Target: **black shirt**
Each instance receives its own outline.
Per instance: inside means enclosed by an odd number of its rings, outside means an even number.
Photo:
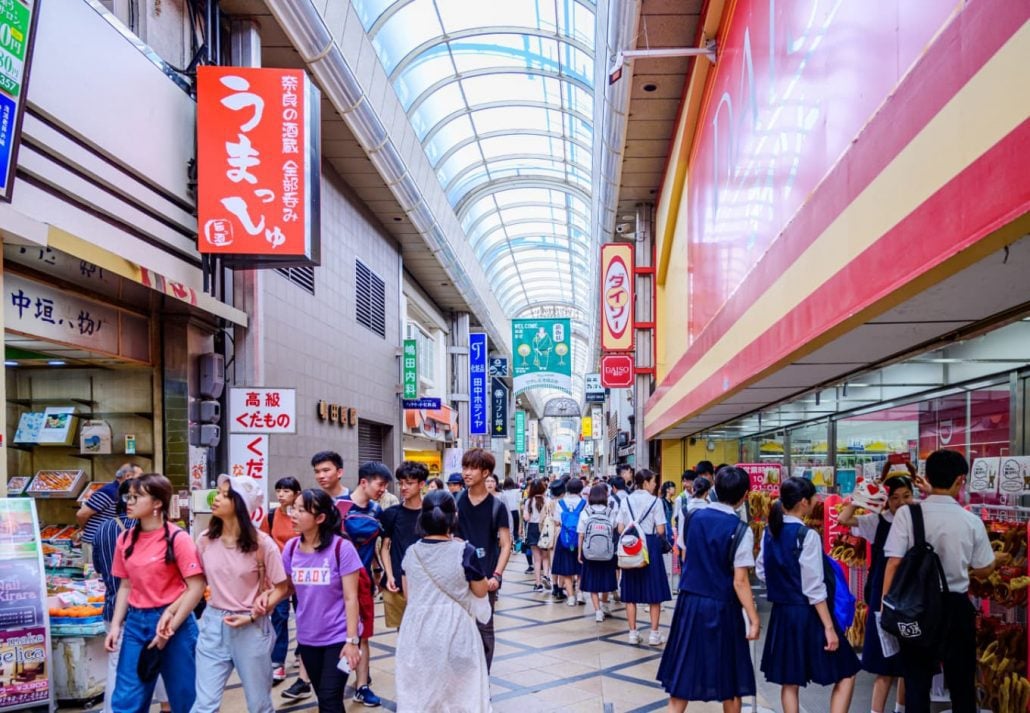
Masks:
[[[390,559],[395,580],[399,586],[403,573],[402,562],[408,548],[419,539],[415,532],[416,526],[421,510],[405,508],[403,504],[398,504],[390,507],[385,510],[380,518],[382,525],[382,537],[390,539]],[[385,587],[385,572],[383,580]]]
[[[509,515],[505,504],[499,499],[490,494],[478,505],[472,505],[467,492],[462,492],[457,498],[458,520],[455,534],[470,543],[475,548],[481,570],[490,577],[497,567],[500,550],[498,538],[500,529],[509,530]]]

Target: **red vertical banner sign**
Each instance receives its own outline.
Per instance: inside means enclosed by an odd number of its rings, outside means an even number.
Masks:
[[[633,311],[634,307],[633,246],[628,244],[611,243],[601,246],[601,301],[602,321],[601,346],[603,351],[632,351],[634,347],[634,332]]]
[[[197,103],[198,202],[198,245],[200,252],[240,258],[235,261],[255,266],[269,266],[317,264],[319,257],[319,95],[303,70],[203,66],[198,68]]]

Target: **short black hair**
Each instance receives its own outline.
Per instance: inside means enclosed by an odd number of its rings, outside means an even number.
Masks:
[[[407,460],[402,462],[395,472],[395,476],[397,480],[415,480],[421,482],[427,481],[429,477],[429,472],[426,464]]]
[[[716,472],[715,468],[712,462],[708,460],[700,460],[695,469],[697,475],[714,475]],[[715,488],[719,488],[717,484]]]
[[[627,489],[627,484],[624,478],[620,475],[616,475],[611,478],[610,484],[613,490],[623,490],[623,491]]]
[[[695,480],[698,476],[697,472],[692,469],[687,469],[683,471],[681,478],[681,482],[690,482]]]
[[[959,452],[947,449],[940,449],[930,454],[926,461],[926,477],[932,487],[946,490],[951,488],[958,477],[968,475],[969,467],[966,458]]]
[[[716,494],[720,503],[734,505],[741,501],[750,489],[750,477],[747,472],[740,468],[729,466],[725,466],[715,476],[715,484]]]
[[[288,489],[296,493],[300,493],[302,489],[298,480],[291,476],[286,476],[276,480],[274,487],[275,490],[284,489]]]
[[[583,481],[578,478],[574,477],[569,479],[566,485],[566,491],[568,494],[577,495],[583,492],[584,486]]]
[[[363,480],[382,480],[387,483],[393,482],[393,475],[389,468],[383,463],[376,461],[369,461],[360,466],[358,472],[358,479],[359,483]]]
[[[329,450],[316,452],[311,460],[311,466],[314,467],[324,462],[330,462],[338,469],[343,469],[343,460],[339,453]]]

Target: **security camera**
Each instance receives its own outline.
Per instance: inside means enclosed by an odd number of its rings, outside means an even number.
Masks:
[[[615,226],[615,232],[621,235],[632,232],[634,227],[632,224],[626,223],[622,223]]]

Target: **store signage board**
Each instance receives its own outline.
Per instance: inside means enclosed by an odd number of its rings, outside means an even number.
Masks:
[[[780,464],[766,463],[741,463],[736,465],[749,474],[751,482],[751,490],[778,494],[780,484],[783,478],[783,469]]]
[[[229,434],[229,474],[235,477],[246,477],[254,480],[259,484],[260,492],[265,494],[260,506],[252,516],[252,521],[259,526],[267,514],[268,492],[268,480],[269,436],[265,434]]]
[[[536,460],[539,456],[539,421],[536,419],[528,419],[526,426],[526,432],[527,450],[530,460]]]
[[[625,243],[610,243],[601,246],[601,310],[602,314],[601,327],[601,346],[603,351],[629,351],[634,348],[633,309],[633,246]]]
[[[508,437],[508,389],[501,378],[493,377],[491,381],[491,437],[504,439]]]
[[[9,272],[4,272],[4,316],[6,329],[30,336],[114,355],[119,354],[119,311],[115,308]]]
[[[515,413],[515,451],[518,455],[526,451],[526,412],[518,409]]]
[[[509,374],[509,363],[507,357],[490,357],[489,362],[489,375],[492,377],[507,377]]]
[[[624,354],[607,354],[601,357],[601,376],[602,384],[608,388],[627,388],[633,386],[634,368],[634,363],[632,355]]]
[[[11,202],[18,148],[20,144],[22,118],[24,113],[32,52],[38,20],[40,0],[0,0],[0,201]]]
[[[0,712],[50,704],[53,693],[50,678],[53,667],[50,657],[52,650],[48,611],[46,604],[47,594],[36,502],[26,498],[0,498],[0,580],[4,585],[4,595],[0,600],[0,660],[6,663],[0,667]]]
[[[599,406],[592,406],[590,411],[593,424],[593,435],[594,439],[603,439],[604,435],[605,425],[603,417],[603,409]]]
[[[418,391],[419,381],[418,374],[417,341],[413,339],[405,339],[403,342],[403,355],[402,359],[403,381],[403,399],[409,400],[418,398]]]
[[[319,92],[302,69],[288,69],[199,66],[197,74],[198,246],[201,253],[221,255],[235,264],[256,267],[318,265],[320,258],[320,229]]]
[[[487,400],[487,335],[483,333],[472,333],[469,338],[470,402],[470,435],[486,435],[489,431],[489,422]]]
[[[516,319],[512,321],[512,341],[515,352],[512,368],[516,395],[531,389],[555,389],[571,394],[571,330],[569,318],[557,319]]]
[[[250,434],[270,433],[291,434],[296,433],[296,390],[291,388],[257,387],[234,387],[229,389],[229,424],[231,433]]]
[[[442,406],[442,398],[426,397],[414,399],[402,399],[402,407],[407,410],[439,410]]]
[[[584,378],[585,384],[585,401],[588,403],[603,403],[606,397],[608,392],[602,383],[601,374],[598,372],[586,374]]]
[[[593,439],[593,424],[592,417],[588,416],[581,417],[581,437],[584,439]]]

